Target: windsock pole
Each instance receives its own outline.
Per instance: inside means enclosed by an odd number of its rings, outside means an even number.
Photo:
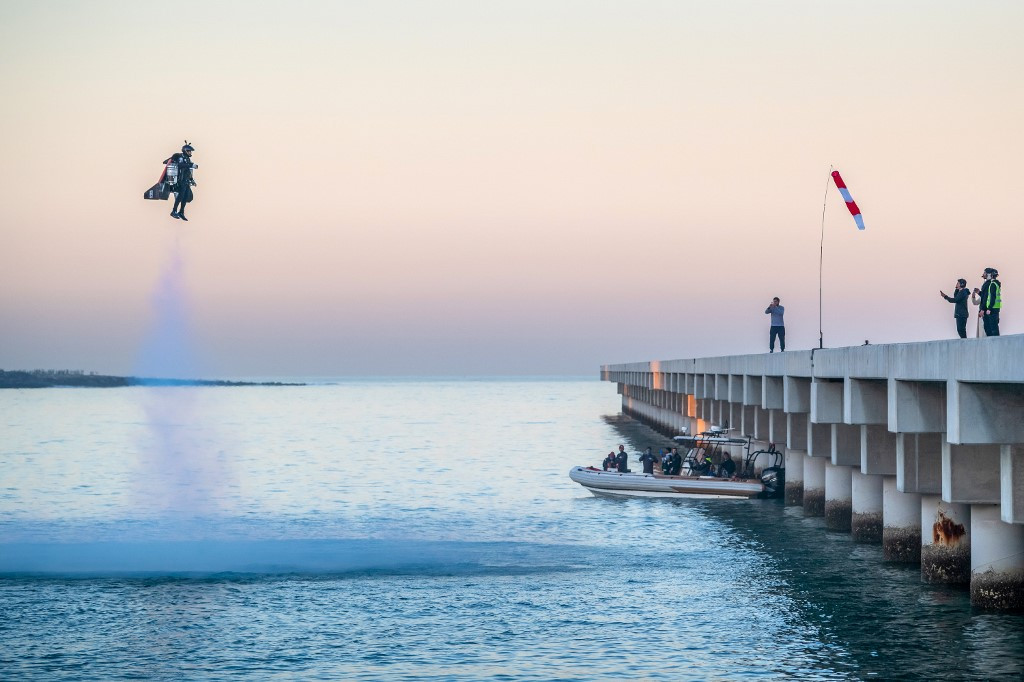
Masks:
[[[832,178],[833,165],[830,165],[829,174],[827,175],[823,204],[821,224],[821,237],[819,253],[819,348],[824,348],[823,343],[822,318],[822,283],[823,261],[823,245],[825,214],[829,182]]]

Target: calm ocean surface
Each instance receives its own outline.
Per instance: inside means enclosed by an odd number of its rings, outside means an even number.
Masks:
[[[0,390],[0,679],[369,679],[722,679],[1021,679],[1024,675],[1024,616],[973,611],[966,591],[921,585],[917,569],[882,564],[880,547],[855,545],[846,534],[825,532],[822,521],[772,501],[617,501],[594,498],[566,476],[572,464],[595,464],[623,438],[601,417],[619,412],[613,385],[591,380],[382,380],[290,387]]]

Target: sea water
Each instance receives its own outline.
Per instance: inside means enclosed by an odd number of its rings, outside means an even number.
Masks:
[[[592,679],[1017,679],[1024,675],[1024,616],[973,610],[965,589],[923,585],[917,568],[882,563],[880,546],[859,544],[778,501],[599,499],[568,479],[573,464],[596,464],[621,441],[632,451],[648,445],[616,430],[619,399],[610,384],[584,379],[404,380],[323,381],[304,386],[11,390],[0,392],[0,679],[368,679],[507,680]]]

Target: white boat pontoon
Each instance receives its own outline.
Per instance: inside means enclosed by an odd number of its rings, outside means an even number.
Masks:
[[[780,497],[784,490],[784,471],[782,454],[771,443],[767,450],[751,451],[752,441],[750,436],[743,438],[729,437],[726,430],[714,428],[695,436],[681,435],[674,438],[687,453],[675,475],[634,473],[578,466],[570,470],[569,477],[597,496],[620,497],[693,497],[731,499]],[[724,448],[742,448],[745,455],[737,477],[714,476],[723,458]]]
[[[667,476],[659,474],[627,473],[577,466],[570,470],[569,475],[572,480],[578,483],[595,495],[613,497],[692,497],[715,498],[748,498],[760,496],[766,488],[760,480],[725,479],[711,476]]]

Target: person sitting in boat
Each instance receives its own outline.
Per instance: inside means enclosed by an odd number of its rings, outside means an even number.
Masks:
[[[644,453],[639,458],[639,460],[642,464],[644,474],[653,474],[654,472],[655,456],[653,455],[652,448],[648,447]]]
[[[719,476],[723,478],[730,478],[734,477],[736,469],[736,464],[729,453],[725,452],[723,456],[723,459],[719,466]]]
[[[628,456],[625,450],[624,445],[620,444],[618,453],[615,455],[615,459],[618,472],[623,473],[629,473],[628,464]]]
[[[617,468],[616,458],[614,451],[610,451],[602,463],[602,467],[604,471],[613,470]]]
[[[671,458],[672,454],[670,450],[661,449],[661,457],[660,464],[661,462],[662,473],[668,475],[671,469]]]
[[[694,474],[701,476],[710,475],[712,472],[713,463],[709,455],[705,452],[701,452],[696,455],[694,461],[691,466]]]

